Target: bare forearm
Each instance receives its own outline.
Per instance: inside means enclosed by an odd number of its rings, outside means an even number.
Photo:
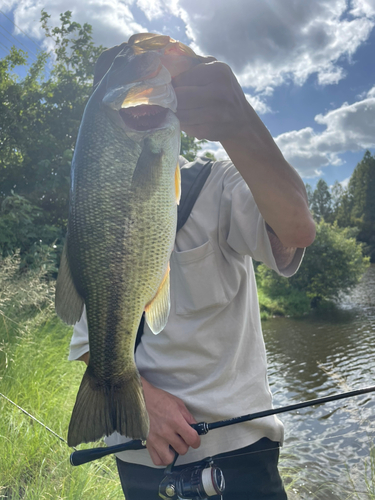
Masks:
[[[243,127],[236,136],[229,139],[222,140],[222,145],[248,185],[263,217],[268,224],[272,228],[284,247],[305,247],[311,244],[315,235],[315,226],[308,208],[307,198],[304,183],[294,169],[285,159],[265,126],[249,105],[247,112],[248,117],[247,126]]]
[[[85,362],[86,365],[88,365],[90,357],[90,353],[88,352],[85,353],[77,359],[77,361],[81,361]]]
[[[305,247],[312,243],[315,235],[315,226],[309,210],[304,184],[297,173],[284,158],[269,132],[247,100],[233,73],[227,65],[216,61],[210,61],[180,75],[173,81],[178,101],[177,115],[185,132],[200,139],[220,141],[229,156],[251,190],[263,218],[274,231],[284,248]]]

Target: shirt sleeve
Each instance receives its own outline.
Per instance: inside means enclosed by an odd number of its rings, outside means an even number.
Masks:
[[[80,320],[76,323],[73,329],[73,335],[71,339],[70,346],[70,350],[68,360],[76,360],[84,354],[89,351],[89,342],[87,321],[86,308],[84,307],[83,313]]]
[[[298,269],[301,263],[304,253],[304,249],[297,248],[292,261],[286,268],[281,269],[277,266],[275,258],[268,235],[265,221],[262,216],[251,192],[248,186],[238,171],[233,166],[228,169],[224,179],[222,199],[229,227],[227,238],[227,242],[233,250],[242,255],[250,255],[254,260],[262,262],[282,276],[289,277],[293,275]]]

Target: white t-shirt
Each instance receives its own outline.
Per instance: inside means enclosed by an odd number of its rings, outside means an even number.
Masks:
[[[285,276],[290,276],[296,272],[303,257],[303,249],[297,249],[292,263],[281,272],[277,268],[263,219],[246,183],[230,161],[217,161],[214,165],[186,223],[176,236],[175,247],[171,257],[171,310],[166,328],[156,336],[146,326],[135,356],[137,366],[141,375],[152,384],[182,399],[197,421],[214,422],[272,408],[272,398],[267,381],[265,348],[262,333],[252,257]],[[276,416],[272,416],[211,431],[201,438],[201,445],[197,450],[190,448],[187,454],[178,458],[177,465],[191,462],[247,446],[265,437],[278,442],[283,442],[283,426]],[[76,359],[89,350],[86,315],[74,327],[69,359]],[[118,453],[118,457],[125,461],[155,467],[146,449]],[[105,440],[109,446],[128,440],[116,433]]]

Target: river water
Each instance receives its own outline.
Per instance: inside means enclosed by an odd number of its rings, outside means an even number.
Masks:
[[[323,314],[314,314],[300,319],[276,318],[263,322],[263,329],[268,355],[270,385],[274,396],[274,403],[276,407],[356,389],[375,384],[375,265],[371,265],[361,282],[351,294],[342,298],[337,309]],[[282,453],[281,465],[287,469],[291,468],[291,475],[296,481],[292,488],[297,498],[326,500],[365,499],[375,498],[375,452],[373,464],[374,475],[371,479],[370,450],[375,441],[375,393],[334,402],[280,415],[285,427],[285,441]],[[367,495],[366,476],[370,480],[374,496]]]

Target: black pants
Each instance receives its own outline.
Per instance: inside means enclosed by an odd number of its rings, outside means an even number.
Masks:
[[[264,438],[254,444],[247,447],[213,457],[215,464],[221,468],[225,478],[226,488],[223,496],[224,500],[288,500],[277,467],[279,455],[279,444]],[[126,500],[160,500],[158,493],[158,487],[164,473],[164,469],[160,469],[127,463],[121,460],[117,459],[118,470]],[[177,466],[173,469],[178,471],[195,464]],[[219,500],[219,496],[211,496],[211,500]]]

